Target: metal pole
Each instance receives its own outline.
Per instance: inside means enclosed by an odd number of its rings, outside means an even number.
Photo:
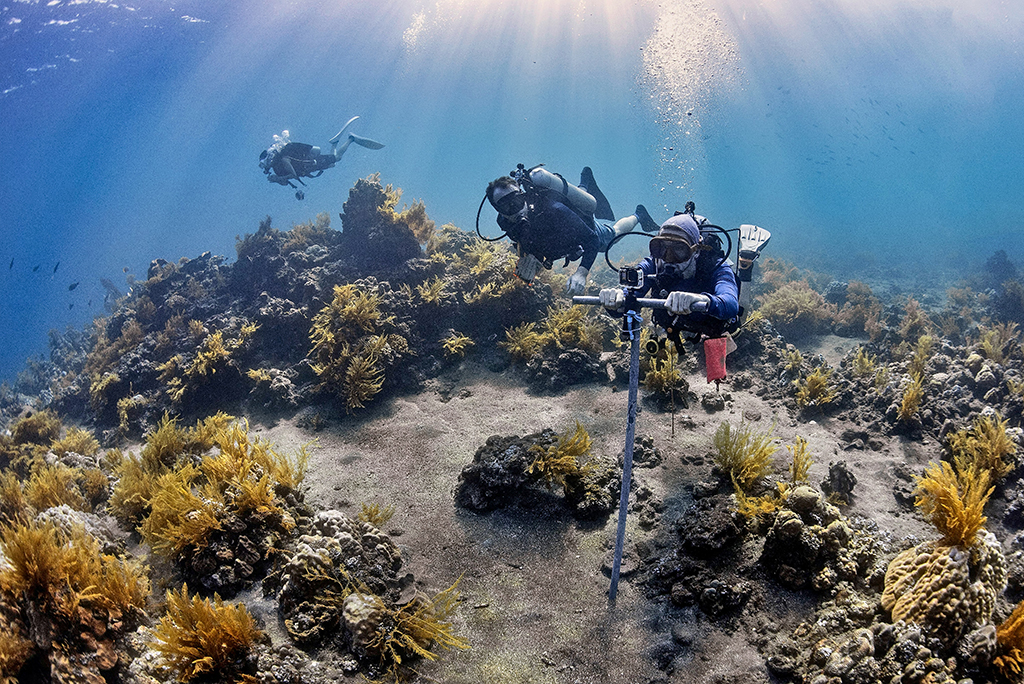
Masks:
[[[614,606],[616,600],[624,543],[626,521],[631,480],[637,405],[639,366],[639,331],[640,316],[639,312],[630,310],[625,314],[623,322],[623,333],[629,335],[631,342],[627,425],[618,521],[614,557],[609,594],[609,604]]]

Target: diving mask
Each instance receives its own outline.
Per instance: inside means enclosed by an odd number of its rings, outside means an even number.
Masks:
[[[661,237],[656,237],[651,239],[649,247],[651,256],[670,264],[681,264],[687,262],[699,248],[691,245],[687,242],[681,239]]]
[[[515,216],[524,208],[526,201],[525,193],[520,189],[511,190],[501,197],[494,200],[493,205],[498,212],[505,216]]]

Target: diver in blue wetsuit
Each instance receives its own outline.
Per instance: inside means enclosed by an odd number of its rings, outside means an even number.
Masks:
[[[616,221],[609,203],[598,187],[589,166],[583,169],[579,185],[575,186],[540,167],[527,170],[520,165],[517,177],[503,176],[491,182],[487,188],[486,197],[498,213],[497,224],[518,248],[520,255],[515,274],[527,282],[532,281],[541,266],[550,269],[556,260],[564,258],[566,264],[579,258],[580,264],[568,280],[566,290],[570,296],[580,294],[585,290],[588,274],[598,253],[606,250],[613,238],[632,229],[639,224],[646,230],[656,230],[657,226],[642,205],[638,205],[636,212]]]
[[[718,337],[737,328],[740,314],[738,280],[715,235],[702,233],[693,211],[688,203],[688,213],[680,213],[665,221],[650,242],[650,255],[638,264],[644,278],[643,288],[635,293],[637,297],[649,296],[666,300],[667,309],[654,309],[654,322],[666,330],[670,338],[678,343],[680,335],[687,338]],[[625,295],[622,289],[608,288],[600,291],[601,304],[614,313],[624,306]]]
[[[332,145],[330,154],[321,154],[321,147],[291,141],[288,130],[274,136],[274,144],[260,154],[259,165],[267,176],[268,181],[296,188],[296,198],[302,200],[305,194],[290,181],[294,180],[303,185],[302,177],[317,178],[327,169],[332,167],[339,161],[352,143],[371,149],[381,149],[384,145],[376,141],[346,132],[350,125],[360,117],[354,116],[348,121],[340,132],[329,141]]]

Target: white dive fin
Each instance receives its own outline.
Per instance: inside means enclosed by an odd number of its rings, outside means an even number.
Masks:
[[[751,258],[755,258],[767,244],[771,237],[771,233],[765,229],[755,225],[745,224],[740,226],[740,254],[742,258],[744,251],[752,254]]]
[[[339,142],[351,124],[357,120],[360,117],[357,115],[348,120],[338,134],[330,139],[329,142],[333,144]]]
[[[376,150],[384,147],[384,144],[378,142],[367,138],[358,136],[354,134],[349,134],[348,138],[354,143],[363,147]]]

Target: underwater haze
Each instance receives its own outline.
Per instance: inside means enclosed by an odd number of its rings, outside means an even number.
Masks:
[[[430,219],[471,230],[486,183],[516,166],[543,163],[575,182],[583,165],[590,165],[618,217],[643,202],[658,221],[693,199],[699,212],[727,229],[753,222],[773,232],[769,253],[843,277],[925,281],[935,289],[953,284],[1001,248],[1020,266],[1024,220],[1024,68],[1024,4],[999,0],[775,0],[771,2],[656,0],[248,0],[200,1],[8,0],[0,9],[0,128],[8,156],[0,189],[0,378],[12,381],[29,357],[47,356],[47,331],[87,327],[104,309],[104,299],[144,279],[151,259],[193,258],[207,250],[234,260],[236,236],[253,232],[267,215],[281,230],[328,212],[334,228],[353,182],[372,173],[403,191],[403,203],[424,200]],[[257,157],[285,129],[294,140],[322,146],[355,114],[354,133],[386,143],[381,151],[352,146],[338,165],[307,184],[304,201],[265,179]],[[484,235],[497,236],[493,210],[485,206],[480,221]]]

